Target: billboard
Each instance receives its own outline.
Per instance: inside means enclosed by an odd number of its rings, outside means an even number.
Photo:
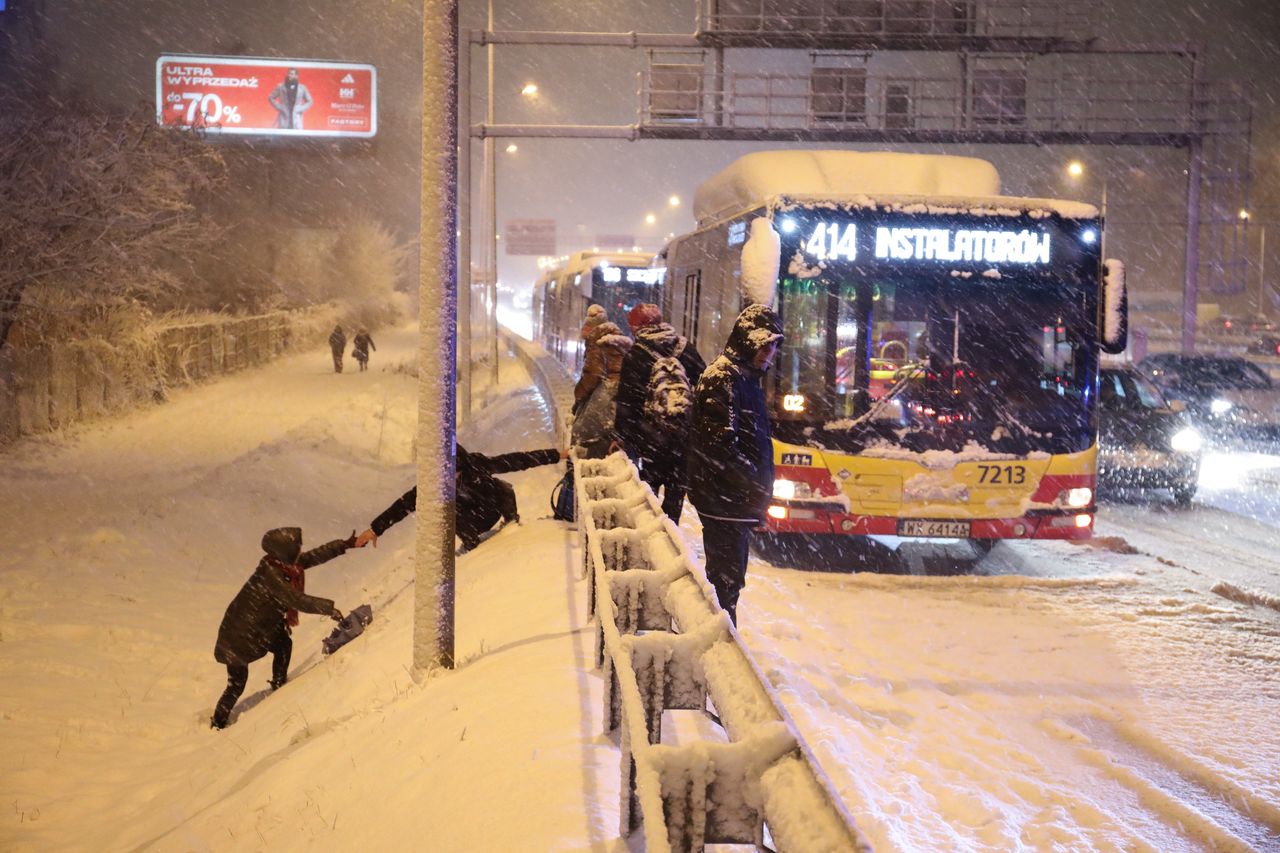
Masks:
[[[371,65],[335,61],[163,55],[156,62],[156,106],[158,123],[166,127],[193,128],[228,134],[312,137],[373,137],[377,130],[376,68]]]
[[[523,255],[555,255],[557,243],[556,234],[556,221],[547,219],[531,219],[529,220],[508,220],[505,226],[505,252],[508,256]]]

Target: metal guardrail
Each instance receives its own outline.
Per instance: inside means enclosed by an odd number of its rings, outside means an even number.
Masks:
[[[625,455],[619,452],[603,460],[574,459],[576,508],[592,611],[597,618],[597,662],[606,679],[605,732],[620,732],[623,783],[620,830],[624,837],[642,826],[648,853],[701,850],[708,843],[747,843],[763,848],[765,824],[778,851],[867,851],[871,849],[754,661],[750,657],[679,532]],[[709,700],[728,739],[697,741],[676,746],[662,743],[662,716],[668,710],[706,711]]]

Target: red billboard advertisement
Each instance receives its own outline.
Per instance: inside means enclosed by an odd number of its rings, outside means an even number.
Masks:
[[[158,123],[167,127],[197,128],[217,133],[311,137],[373,137],[377,131],[376,68],[371,65],[332,61],[167,55],[159,57],[156,66],[156,106]]]

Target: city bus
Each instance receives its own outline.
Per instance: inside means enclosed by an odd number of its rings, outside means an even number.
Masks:
[[[655,263],[665,264],[665,315],[710,359],[720,350],[740,309],[749,302],[770,300],[782,319],[785,335],[765,384],[771,414],[776,478],[766,527],[772,532],[972,540],[980,548],[1004,538],[1081,539],[1091,536],[1097,474],[1097,377],[1099,353],[1123,351],[1126,306],[1122,264],[1102,260],[1102,220],[1096,207],[1078,202],[1001,196],[995,166],[977,158],[844,151],[786,151],[749,154],[703,185],[695,196],[696,230],[671,241]],[[752,295],[763,277],[767,295]]]
[[[604,308],[609,320],[617,324],[624,334],[631,336],[626,314],[638,303],[659,302],[663,271],[650,265],[654,255],[641,253],[580,251],[569,256],[544,271],[535,282],[532,304],[534,338],[574,375],[582,369],[583,348],[580,333],[589,305],[598,304]]]

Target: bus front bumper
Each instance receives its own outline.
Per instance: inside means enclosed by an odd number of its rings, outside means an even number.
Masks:
[[[774,533],[789,533],[864,536],[868,535],[939,538],[997,539],[1088,539],[1092,536],[1095,507],[1057,511],[1053,510],[1036,511],[1020,517],[989,519],[905,519],[889,516],[856,515],[847,512],[840,505],[776,501],[769,506],[764,530]],[[903,524],[903,522],[926,522],[922,524]],[[938,533],[924,532],[933,529]]]

